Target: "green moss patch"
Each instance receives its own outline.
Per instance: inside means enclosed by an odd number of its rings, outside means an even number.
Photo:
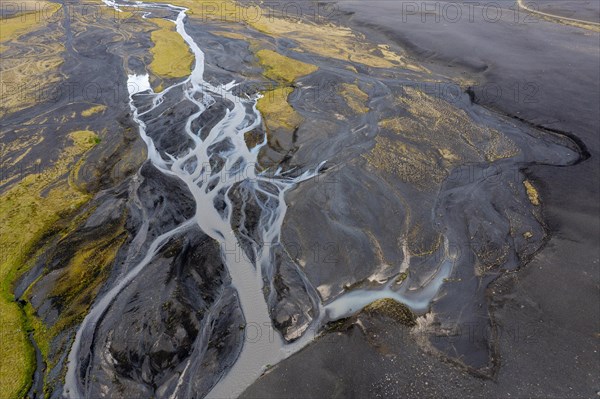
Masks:
[[[384,298],[375,301],[363,308],[363,312],[364,312],[370,315],[383,315],[392,319],[400,323],[411,327],[416,325],[416,316],[407,306],[392,299]]]
[[[61,217],[72,212],[90,199],[89,195],[83,193],[70,186],[65,178],[74,162],[94,145],[95,134],[90,131],[78,131],[70,134],[71,145],[67,146],[54,166],[43,172],[29,175],[17,183],[0,197],[0,243],[2,251],[0,261],[0,336],[2,340],[0,347],[0,384],[5,398],[23,397],[29,388],[35,364],[35,354],[28,340],[27,332],[35,327],[27,316],[31,309],[22,310],[15,300],[12,291],[12,283],[31,266],[27,261],[39,240],[50,232]]]
[[[315,72],[318,68],[317,66],[299,61],[289,57],[280,54],[274,51],[266,49],[261,49],[256,54],[260,64],[265,69],[264,76],[275,81],[288,84],[293,82],[299,77]]]
[[[163,19],[153,18],[152,22],[156,24],[159,28],[151,33],[151,39],[154,45],[150,50],[153,57],[150,66],[151,71],[160,78],[179,78],[188,76],[191,72],[192,64],[194,60],[193,55],[191,54],[187,45],[181,36],[176,32],[174,23]]]
[[[95,105],[81,112],[82,117],[89,117],[94,115],[105,111],[107,107],[104,105]]]

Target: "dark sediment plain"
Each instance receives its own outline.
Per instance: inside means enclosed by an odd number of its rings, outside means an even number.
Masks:
[[[347,15],[349,24],[366,35],[398,44],[429,68],[452,78],[456,85],[449,85],[446,91],[465,87],[476,103],[534,126],[568,135],[584,145],[587,160],[567,169],[529,164],[523,171],[538,185],[548,241],[531,261],[516,273],[505,274],[488,288],[489,312],[496,329],[493,345],[497,368],[492,380],[473,378],[419,348],[419,335],[399,326],[391,327],[387,321],[361,315],[358,320],[370,327],[366,330],[353,325],[344,333],[307,348],[294,363],[287,361],[248,390],[246,397],[293,397],[297,396],[380,397],[594,397],[598,391],[598,311],[599,168],[599,52],[597,31],[572,27],[556,21],[545,21],[526,11],[515,14],[513,2],[502,2],[502,20],[493,23],[483,19],[481,6],[474,11],[474,23],[469,22],[469,3],[461,3],[462,17],[454,24],[445,19],[456,17],[440,12],[424,13],[424,3],[417,3],[415,9],[402,9],[402,2],[338,2],[339,10]],[[574,2],[565,5],[563,15],[597,22],[596,13],[580,12],[586,7],[597,8],[597,2]],[[485,329],[466,325],[456,342],[478,340]],[[543,5],[559,6],[558,2],[536,2],[541,11],[552,12]],[[429,87],[429,93],[444,92],[444,87]]]
[[[572,7],[578,25],[538,17],[507,2],[498,2],[503,15],[496,23],[476,12],[474,20],[450,24],[421,18],[420,9],[406,9],[400,2],[293,3],[304,12],[283,18],[280,4],[260,9],[252,3],[181,1],[173,3],[76,3],[71,10],[49,2],[48,17],[29,24],[19,16],[6,19],[1,42],[3,83],[34,82],[40,87],[3,91],[2,118],[2,325],[1,397],[149,397],[172,398],[225,397],[594,397],[598,391],[598,199],[599,38],[587,5]],[[567,16],[566,3],[556,15]]]

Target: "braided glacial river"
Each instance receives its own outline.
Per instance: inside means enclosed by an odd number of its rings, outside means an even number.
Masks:
[[[212,388],[206,397],[225,398],[238,396],[268,368],[303,348],[315,338],[325,323],[350,316],[375,300],[389,298],[405,304],[417,313],[424,314],[455,266],[456,256],[450,249],[454,247],[445,236],[436,267],[430,278],[419,284],[407,282],[395,286],[392,279],[375,288],[350,290],[325,304],[301,268],[296,268],[315,308],[315,316],[294,342],[286,342],[274,327],[263,285],[273,285],[274,275],[272,261],[273,247],[280,243],[281,228],[287,211],[285,196],[289,190],[319,174],[327,160],[294,176],[280,170],[259,172],[256,166],[259,151],[267,142],[266,135],[261,144],[249,149],[244,139],[245,134],[261,126],[262,118],[256,107],[257,96],[234,95],[235,82],[217,86],[208,83],[204,78],[205,59],[202,49],[186,31],[186,8],[157,3],[119,3],[103,0],[108,7],[138,7],[149,15],[156,11],[177,15],[174,24],[196,59],[190,76],[157,93],[151,89],[148,74],[129,74],[129,105],[140,135],[147,147],[148,159],[162,174],[179,179],[188,189],[195,202],[195,216],[154,239],[142,260],[129,270],[95,302],[79,328],[68,356],[68,366],[63,393],[68,398],[95,397],[89,389],[91,354],[95,332],[110,307],[125,288],[132,283],[171,238],[197,227],[220,244],[222,258],[238,298],[247,325],[259,326],[258,339],[246,340],[235,362]],[[182,125],[190,147],[176,155],[170,154],[151,138],[162,133],[149,131],[151,122],[168,110],[168,97],[176,93],[194,109]],[[261,209],[257,228],[261,239],[252,244],[253,257],[239,255],[240,244],[231,224],[236,210],[228,194],[234,185],[242,186],[246,196],[254,199]],[[188,387],[191,380],[201,372],[202,365],[191,357],[179,373],[178,380],[164,395],[171,398],[192,398],[194,394]],[[224,117],[208,130],[197,123],[202,115],[217,104],[227,108]],[[207,331],[200,331],[193,346],[201,353],[206,344]],[[218,312],[205,313],[202,329],[209,329]],[[410,267],[410,255],[404,246],[403,272]]]

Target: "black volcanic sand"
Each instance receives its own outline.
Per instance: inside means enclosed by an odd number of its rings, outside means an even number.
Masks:
[[[600,2],[593,0],[540,0],[535,2],[524,2],[528,7],[538,11],[554,15],[561,17],[565,17],[585,21],[600,23]]]
[[[524,173],[539,187],[548,239],[542,250],[518,272],[506,274],[491,284],[487,292],[489,311],[495,330],[490,346],[495,369],[491,379],[476,378],[459,362],[431,350],[430,344],[423,345],[422,335],[372,316],[360,315],[347,332],[327,335],[277,366],[247,390],[243,396],[248,398],[351,397],[595,397],[600,389],[598,378],[599,300],[599,169],[600,62],[598,33],[565,25],[544,21],[514,23],[516,17],[508,8],[513,2],[503,2],[503,20],[496,23],[487,22],[475,13],[475,23],[437,23],[431,18],[424,24],[419,14],[402,18],[401,2],[337,2],[342,19],[377,41],[397,43],[430,69],[454,79],[479,104],[527,124],[571,137],[583,148],[582,162],[568,167],[528,165]],[[486,330],[475,326],[454,337],[456,348],[479,341]],[[502,89],[502,95],[489,95],[489,89]],[[429,339],[433,347],[440,341]],[[576,18],[587,19],[576,12]]]
[[[27,44],[29,36],[43,35],[46,30],[62,32],[60,36],[67,43],[60,55],[63,59],[60,70],[64,77],[60,82],[47,87],[41,86],[30,96],[25,96],[24,100],[36,104],[28,108],[8,114],[2,118],[0,140],[2,144],[18,143],[28,137],[38,135],[46,139],[40,142],[26,147],[15,145],[15,153],[3,150],[3,157],[7,159],[20,157],[18,162],[3,168],[0,192],[6,190],[14,181],[15,175],[19,178],[51,167],[59,157],[67,141],[67,134],[79,130],[93,130],[101,140],[85,158],[76,181],[77,186],[91,192],[117,184],[132,174],[139,166],[145,157],[145,148],[129,118],[127,83],[123,70],[121,57],[116,55],[116,48],[134,56],[142,53],[138,45],[120,41],[125,30],[110,12],[84,16],[83,6],[76,5],[61,18],[61,13],[57,13],[49,27],[21,36],[19,42],[12,43],[2,57],[24,57],[31,50]],[[81,112],[98,105],[106,106],[106,110],[87,117],[80,116]],[[24,154],[24,148],[30,151]]]
[[[277,366],[245,392],[250,397],[465,396],[468,391],[474,396],[589,396],[596,393],[597,291],[597,190],[598,118],[596,33],[545,22],[517,25],[507,23],[437,24],[398,24],[394,2],[342,3],[340,21],[359,29],[376,43],[389,43],[410,50],[433,74],[396,68],[380,69],[292,50],[293,57],[320,66],[319,71],[298,80],[289,101],[305,121],[294,131],[271,131],[271,146],[260,153],[263,166],[298,173],[327,159],[325,174],[298,187],[288,195],[289,208],[282,234],[288,257],[274,253],[278,276],[274,321],[290,337],[315,313],[309,298],[286,288],[297,284],[298,276],[287,272],[292,261],[299,264],[325,301],[351,288],[377,286],[372,279],[396,278],[405,257],[400,242],[406,238],[415,265],[404,283],[419,286],[434,271],[442,255],[443,234],[465,257],[432,308],[436,318],[415,332],[384,315],[363,314],[331,327],[334,331]],[[244,320],[214,242],[195,229],[172,239],[116,300],[98,325],[83,334],[84,343],[94,343],[79,354],[89,364],[87,386],[95,392],[109,392],[114,397],[167,396],[188,360],[192,371],[186,382],[191,398],[203,395],[232,362],[239,349]],[[17,286],[17,297],[33,282],[32,303],[47,324],[52,325],[61,309],[47,294],[55,282],[54,270],[65,266],[75,244],[102,234],[125,214],[126,240],[100,293],[108,291],[130,267],[141,260],[152,239],[190,217],[196,209],[182,184],[163,175],[147,163],[137,170],[142,149],[127,112],[126,91],[106,103],[111,110],[89,121],[90,129],[108,128],[90,158],[90,171],[101,170],[99,183],[95,173],[85,174],[80,183],[94,192],[105,187],[82,212],[84,220],[56,248],[52,248]],[[67,79],[124,88],[126,72],[144,73],[150,45],[142,24],[121,29],[106,22],[63,21],[67,46],[63,70]],[[210,33],[228,28],[188,19],[188,31],[206,52],[206,74],[213,83],[244,79],[254,91],[268,88],[248,42]],[[153,121],[150,132],[161,152],[186,151],[176,126],[191,110],[174,92],[163,105],[173,107]],[[58,398],[68,345],[75,330],[65,330],[52,344],[57,360],[48,377]],[[535,82],[539,92],[517,92],[540,99],[530,104],[505,94],[492,100],[481,89],[493,81],[509,94],[515,82]],[[461,79],[460,92],[423,96],[415,88],[433,76],[443,82]],[[11,116],[10,125],[20,125],[33,114],[71,112],[67,101],[44,104]],[[356,112],[342,96],[343,84],[354,85],[368,95],[369,112]],[[284,54],[294,47],[293,38],[271,39],[256,31],[239,31]],[[540,190],[543,207],[529,203],[521,167]],[[256,207],[232,194],[232,200],[256,222]],[[378,126],[378,122],[399,117],[412,136],[403,136],[393,124]],[[221,103],[200,118],[209,127],[224,109]],[[545,244],[545,249],[523,270],[513,273]],[[61,124],[53,120],[63,137],[77,125]],[[331,88],[325,101],[314,101],[320,88]],[[474,330],[450,331],[455,323],[474,326]],[[120,159],[139,159],[121,169]],[[574,68],[565,73],[565,56]],[[570,167],[588,154],[593,158]],[[218,319],[211,331],[205,326]],[[472,374],[497,380],[475,379]],[[540,124],[556,131],[539,129]]]

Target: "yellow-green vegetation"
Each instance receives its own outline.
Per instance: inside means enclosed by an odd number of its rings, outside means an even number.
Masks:
[[[95,105],[81,112],[82,117],[89,117],[98,113],[105,111],[107,107],[104,105]]]
[[[363,312],[372,315],[381,314],[379,315],[384,315],[400,323],[411,327],[416,325],[416,316],[407,306],[392,299],[388,298],[384,298],[375,301],[363,308]]]
[[[57,3],[26,1],[14,3],[24,11],[13,17],[0,19],[0,53],[2,57],[0,64],[0,77],[3,90],[3,95],[0,107],[0,117],[12,112],[23,109],[36,103],[45,88],[60,79],[60,72],[58,68],[62,62],[61,54],[64,49],[62,36],[64,33],[61,26],[55,23],[50,28],[51,15],[60,10],[61,5]],[[43,34],[28,35],[26,43],[22,41],[22,36],[27,33],[35,32],[44,29]],[[18,42],[21,46],[13,46]]]
[[[357,85],[353,84],[349,84],[343,83],[341,85],[341,89],[340,93],[350,108],[355,112],[360,114],[368,112],[369,108],[365,105],[368,99],[368,95],[360,89]]]
[[[264,137],[263,133],[259,130],[258,129],[254,129],[254,130],[245,133],[244,138],[246,144],[249,149],[251,149],[262,143],[264,141]]]
[[[263,97],[257,102],[257,108],[263,116],[265,123],[268,132],[277,129],[283,128],[289,130],[295,129],[302,121],[301,117],[290,105],[288,101],[288,97],[293,91],[292,87],[287,86],[295,81],[299,77],[312,73],[318,69],[316,66],[299,61],[267,49],[263,49],[255,52],[260,64],[264,69],[264,75],[282,85],[263,93]]]
[[[151,33],[151,39],[154,44],[150,51],[153,57],[149,67],[154,74],[162,78],[180,78],[190,75],[192,64],[194,60],[187,45],[181,36],[176,32],[174,23],[160,18],[154,18],[150,20],[157,25],[159,29],[155,30]]]
[[[459,160],[460,158],[450,150],[446,148],[438,148],[438,151],[440,155],[441,155],[443,159],[451,163],[453,163]]]
[[[400,66],[404,68],[423,71],[423,69],[406,61],[403,57],[395,53],[387,47],[366,42],[364,36],[353,32],[349,29],[344,27],[295,21],[283,18],[273,18],[264,14],[263,18],[255,18],[246,22],[260,32],[275,37],[284,37],[293,38],[303,49],[322,56],[347,61],[357,62],[368,66],[384,68],[388,68]]]
[[[392,118],[381,122],[379,126],[400,134],[416,142],[423,143],[434,148],[439,148],[442,158],[452,164],[486,160],[490,162],[500,159],[512,157],[518,154],[518,148],[509,138],[496,130],[476,124],[463,109],[458,108],[447,102],[429,95],[414,87],[404,87],[405,95],[400,99],[399,104],[406,108],[412,116]]]
[[[354,319],[355,318],[344,318],[334,321],[332,321],[328,323],[324,326],[324,331],[328,333],[339,332],[345,331],[346,330],[351,326]]]
[[[412,227],[406,237],[406,242],[411,255],[414,256],[426,256],[433,255],[440,247],[443,241],[443,235],[430,228],[430,230],[425,229],[421,224],[418,223]]]
[[[489,133],[489,140],[485,146],[484,153],[486,160],[490,162],[493,162],[501,159],[510,158],[518,154],[519,150],[515,143],[501,133],[494,129],[490,129],[485,133]]]
[[[88,200],[90,196],[73,189],[64,177],[68,172],[73,163],[95,144],[95,134],[90,131],[78,131],[70,134],[71,145],[67,146],[54,166],[45,171],[27,176],[0,196],[0,242],[2,246],[2,256],[0,260],[0,334],[2,341],[0,348],[0,382],[3,398],[24,397],[29,384],[34,366],[34,353],[29,343],[26,330],[31,324],[14,299],[12,292],[12,282],[26,271],[28,264],[27,259],[40,239],[51,231],[57,220],[76,209]]]
[[[263,93],[263,97],[258,100],[257,107],[264,119],[267,130],[270,131],[283,128],[289,130],[293,130],[302,122],[302,118],[290,105],[287,100],[288,96],[292,93],[293,88],[289,87],[279,87]]]
[[[426,69],[410,62],[406,57],[396,52],[387,45],[368,42],[365,36],[348,28],[329,24],[317,24],[305,20],[275,17],[271,11],[265,8],[258,9],[256,3],[248,7],[230,1],[224,1],[215,6],[212,13],[206,10],[211,10],[210,6],[195,6],[192,14],[197,14],[202,9],[201,13],[204,18],[218,18],[222,21],[234,21],[236,16],[254,29],[273,38],[283,37],[290,38],[297,42],[302,51],[308,51],[321,56],[359,63],[373,67],[390,68],[399,66],[403,68],[420,71],[427,71]],[[180,2],[188,2],[191,0],[180,0]],[[232,10],[225,14],[224,10]]]
[[[45,139],[41,134],[28,132],[21,134],[21,130],[17,129],[15,132],[16,134],[13,140],[6,140],[6,142],[0,143],[0,157],[2,161],[2,167],[6,170],[10,170],[16,167],[19,168],[19,164],[31,151],[31,149],[40,144]],[[18,180],[21,175],[20,173],[7,173],[3,182],[6,188]]]
[[[96,241],[88,242],[77,250],[67,266],[63,269],[50,295],[58,299],[62,310],[57,323],[50,329],[50,337],[80,321],[87,313],[92,302],[106,278],[119,248],[120,248],[126,237],[122,224],[113,231],[111,235],[105,236]]]
[[[447,175],[446,171],[437,165],[435,155],[430,151],[422,151],[411,145],[398,140],[394,140],[381,136],[376,136],[374,149],[362,156],[367,160],[371,166],[397,176],[403,181],[411,184],[420,189],[424,190],[433,187],[433,184],[441,183]]]
[[[529,180],[524,180],[523,183],[526,189],[527,195],[531,203],[536,206],[540,205],[540,203],[539,194],[537,190]]]
[[[264,75],[268,78],[281,83],[289,84],[299,77],[315,72],[318,68],[314,65],[302,62],[280,54],[274,51],[266,49],[261,49],[256,54],[260,64],[264,69]]]
[[[220,36],[231,39],[238,40],[247,40],[249,39],[245,36],[241,34],[236,32],[220,31],[213,31],[210,33]]]
[[[381,128],[397,132],[398,133],[406,132],[407,128],[403,123],[403,121],[407,119],[406,118],[394,117],[395,118],[383,119],[378,122],[378,126]]]
[[[379,241],[373,232],[369,230],[365,229],[364,232],[366,234],[370,241],[374,256],[376,257],[377,262],[381,265],[391,264],[386,258],[383,250]]]
[[[495,245],[491,243],[486,243],[474,249],[478,262],[476,262],[474,271],[476,276],[482,276],[490,271],[502,266],[508,259],[509,253],[511,250],[509,244],[499,245]]]
[[[423,189],[440,182],[455,166],[468,162],[492,162],[500,159],[512,157],[518,154],[519,150],[513,141],[497,130],[475,123],[465,111],[437,98],[431,96],[413,87],[405,87],[403,96],[395,101],[408,112],[406,116],[398,116],[381,120],[378,124],[379,128],[393,134],[384,138],[377,138],[375,147],[366,157],[372,165],[398,175],[405,181],[413,184],[418,188]]]
[[[51,16],[62,7],[60,4],[43,1],[25,1],[17,3],[12,3],[19,6],[22,11],[9,18],[0,18],[0,42],[3,42],[14,39],[39,27],[45,25]],[[6,48],[0,47],[0,53]]]
[[[406,272],[401,272],[395,280],[395,284],[402,284],[408,277],[408,273]]]
[[[69,136],[75,145],[74,148],[80,148],[86,150],[90,148],[97,143],[99,138],[95,132],[88,130],[82,130],[78,131],[72,132]],[[67,152],[71,152],[71,148],[67,148]]]
[[[274,18],[270,15],[265,15],[261,18],[253,18],[246,21],[253,28],[272,37],[283,37],[292,38],[302,49],[325,57],[360,63],[367,66],[385,68],[400,67],[412,70],[427,71],[421,67],[411,63],[403,56],[395,52],[387,46],[368,42],[364,35],[354,32],[348,28],[331,25],[309,23],[304,21],[294,21],[284,18]]]

